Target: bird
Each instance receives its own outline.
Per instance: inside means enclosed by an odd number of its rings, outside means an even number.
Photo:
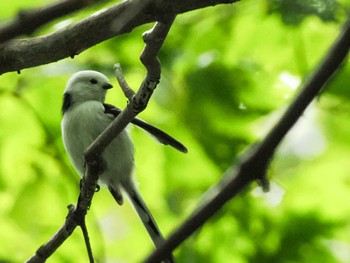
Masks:
[[[73,166],[81,178],[84,178],[85,168],[84,152],[92,143],[121,112],[121,109],[110,104],[105,103],[106,92],[113,87],[108,78],[103,74],[99,72],[91,70],[84,70],[73,74],[68,81],[63,95],[61,128],[64,147]],[[164,242],[164,238],[155,220],[140,193],[137,187],[134,176],[134,146],[129,133],[128,129],[124,129],[106,148],[101,156],[104,170],[98,181],[107,187],[115,200],[119,205],[123,205],[123,193],[126,193],[147,231],[155,246],[158,247]],[[138,118],[135,118],[130,122],[146,131],[162,144],[169,145],[181,152],[187,153],[187,148],[176,139],[159,129]],[[165,262],[175,262],[172,254]]]

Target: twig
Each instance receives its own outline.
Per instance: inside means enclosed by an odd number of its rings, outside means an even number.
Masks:
[[[133,101],[135,105],[135,109],[133,110],[140,112],[146,107],[151,95],[159,82],[161,74],[161,68],[159,60],[157,57],[157,55],[163,43],[176,16],[174,15],[168,17],[161,22],[157,22],[153,28],[143,34],[143,39],[146,44],[145,48],[141,54],[140,59],[143,64],[147,70],[147,74],[145,79],[142,83],[138,93],[134,96]]]
[[[144,261],[146,263],[159,263],[163,258],[177,247],[208,220],[228,201],[238,194],[246,186],[255,180],[259,180],[266,181],[266,173],[267,169],[276,149],[287,133],[297,121],[307,107],[318,94],[323,87],[341,65],[348,53],[350,45],[350,18],[345,24],[341,33],[327,55],[306,84],[302,90],[275,126],[268,134],[260,144],[250,150],[236,170],[232,171],[228,170],[230,173],[230,179],[222,188],[222,183],[218,184],[221,189],[216,195],[203,206],[198,209],[180,226],[171,234],[169,238]]]
[[[69,205],[69,213],[64,224],[56,234],[45,244],[39,248],[34,256],[27,261],[29,263],[41,263],[46,261],[56,250],[72,233],[79,224],[84,232],[85,225],[85,216],[90,205],[96,188],[99,175],[103,170],[102,163],[100,157],[103,151],[116,136],[125,128],[128,123],[132,121],[137,114],[145,108],[159,79],[153,79],[151,87],[143,84],[149,82],[148,79],[150,75],[148,71],[152,70],[152,75],[156,75],[160,77],[160,66],[155,70],[148,65],[153,65],[147,59],[154,60],[152,56],[147,56],[143,63],[147,65],[146,68],[148,73],[138,92],[133,96],[131,101],[127,106],[107,128],[89,147],[85,152],[86,168],[85,175],[81,185],[81,192],[76,207]],[[172,24],[173,19],[163,24],[158,22],[150,34],[150,39],[158,39],[162,44],[164,40],[160,40],[162,37],[165,38]],[[158,44],[155,48],[147,47],[149,45],[154,45],[152,41],[146,42],[146,46],[145,50],[159,50],[161,46]],[[90,261],[93,257],[91,251],[88,247]],[[157,56],[157,52],[153,52],[153,56]],[[134,104],[136,100],[139,104]],[[87,246],[90,246],[88,241]]]
[[[65,0],[50,5],[43,8],[39,8],[35,10],[26,10],[20,11],[15,19],[6,25],[2,26],[0,29],[0,43],[2,43],[21,35],[29,35],[36,31],[40,27],[45,24],[53,20],[66,15],[83,8],[94,3],[101,1],[102,0]]]
[[[26,263],[42,263],[46,261],[56,250],[57,248],[61,246],[66,239],[70,236],[76,227],[77,223],[74,219],[74,208],[73,204],[68,206],[69,212],[65,222],[61,228],[54,235],[48,242],[43,245],[36,251],[35,255],[26,261]]]
[[[80,224],[81,229],[84,237],[86,247],[90,263],[94,263],[94,259],[92,250],[89,236],[87,227],[86,226],[86,222],[84,217],[83,220]]]
[[[135,95],[131,98],[130,102],[127,106],[113,121],[102,134],[100,134],[93,144],[85,151],[85,158],[87,162],[95,160],[96,156],[99,156],[105,148],[135,117],[139,113],[145,109],[150,98],[160,79],[160,66],[156,56],[172,24],[174,17],[173,17],[164,23],[158,22],[156,24],[149,35],[149,39],[144,42],[146,42],[146,46],[141,55],[142,59],[141,60],[147,70],[147,74],[139,89]],[[153,39],[158,39],[158,44],[154,47],[151,46],[154,44]],[[153,57],[148,54],[149,50],[152,50]],[[153,64],[156,60],[158,64]],[[146,55],[142,54],[146,53]]]
[[[35,255],[26,261],[26,263],[42,263],[46,261],[63,243],[73,232],[78,225],[85,222],[85,216],[89,207],[96,188],[98,177],[101,171],[101,162],[95,161],[89,163],[86,168],[86,174],[91,182],[87,183],[83,181],[81,187],[81,192],[78,199],[77,206],[70,205],[68,206],[69,212],[64,223],[61,227],[53,236],[50,240],[43,245],[36,251]]]
[[[135,93],[127,83],[122,72],[122,70],[120,65],[119,63],[114,65],[115,73],[116,77],[120,87],[122,90],[126,98],[128,98],[128,99],[130,102],[135,94]]]
[[[117,4],[111,7],[106,10],[93,15],[79,22],[51,34],[24,40],[25,39],[17,39],[9,41],[0,45],[0,74],[12,71],[19,71],[23,69],[50,63],[69,57],[73,57],[85,50],[101,42],[132,30],[137,27],[144,24],[156,21],[162,21],[164,18],[192,10],[219,4],[232,3],[239,0],[189,0],[185,1],[175,0],[171,1],[165,0],[151,1],[146,5],[134,5],[140,1],[135,0],[129,0]]]

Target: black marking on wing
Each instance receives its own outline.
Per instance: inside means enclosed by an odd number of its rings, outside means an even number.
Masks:
[[[104,109],[105,109],[105,113],[111,114],[115,116],[116,117],[120,114],[122,110],[121,109],[110,104],[103,103]]]
[[[63,97],[63,101],[61,111],[62,109],[62,115],[64,115],[64,113],[68,111],[68,110],[72,105],[72,97],[70,93],[64,93]]]
[[[169,145],[178,150],[181,152],[186,153],[188,152],[187,148],[180,142],[168,134],[157,128],[156,127],[149,124],[140,119],[136,118],[131,122],[134,124],[145,130],[155,137],[159,142],[165,145]]]
[[[181,152],[186,153],[188,152],[187,148],[180,142],[168,134],[157,128],[138,118],[134,118],[131,122],[132,123],[143,129],[152,135],[156,138],[156,140],[165,145],[169,145],[178,150]],[[105,109],[105,113],[108,113],[113,115],[116,117],[120,114],[122,110],[121,109],[109,104],[103,104]]]

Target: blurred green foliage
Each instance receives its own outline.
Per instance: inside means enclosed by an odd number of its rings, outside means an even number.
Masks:
[[[269,12],[274,13],[280,14],[283,21],[286,24],[297,26],[305,19],[313,15],[319,17],[322,21],[329,22],[333,22],[337,20],[337,11],[343,7],[335,0],[272,0],[268,0],[268,6]]]
[[[262,138],[294,96],[300,85],[312,72],[333,42],[345,20],[350,3],[346,0],[299,1],[281,0],[243,0],[233,5],[217,6],[180,15],[176,20],[161,52],[162,80],[147,109],[140,117],[172,134],[189,148],[187,156],[160,145],[137,128],[131,130],[136,150],[136,174],[142,192],[162,230],[166,236],[179,225],[203,200],[202,195],[221,178],[225,170],[237,161],[240,155],[251,145]],[[175,254],[180,263],[210,262],[350,262],[350,256],[350,119],[349,110],[350,66],[347,62],[286,138],[270,168],[271,191],[265,194],[254,184],[224,207],[218,214],[176,250]],[[140,35],[152,25],[146,25],[131,32],[100,44],[71,59],[22,71],[20,75],[11,72],[0,76],[0,262],[21,262],[33,255],[38,247],[50,238],[64,222],[68,204],[77,202],[79,179],[71,166],[63,149],[60,132],[60,111],[62,94],[66,81],[72,73],[85,69],[99,70],[113,79],[113,63],[120,62],[130,86],[137,88],[143,79],[145,72],[138,59],[144,45]],[[98,262],[138,262],[152,250],[151,242],[133,210],[128,203],[119,208],[106,191],[102,189],[95,197],[87,218],[91,241]],[[52,257],[48,262],[88,262],[81,233],[77,230]],[[0,6],[0,18],[7,19],[12,17],[20,7],[29,7],[26,1],[1,1]],[[108,93],[108,102],[124,107],[127,101],[116,87]],[[38,34],[48,33],[69,21],[70,16],[39,29]],[[75,21],[99,9],[101,5],[87,9],[71,18]],[[42,0],[30,2],[31,7],[47,4]]]

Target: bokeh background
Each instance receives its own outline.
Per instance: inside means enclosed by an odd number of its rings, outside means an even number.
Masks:
[[[136,175],[141,191],[166,237],[203,201],[203,194],[222,178],[224,171],[236,162],[241,154],[265,135],[327,52],[345,22],[350,5],[350,0],[243,0],[235,4],[218,6],[195,11],[178,16],[161,51],[162,79],[146,110],[139,117],[175,136],[188,147],[189,153],[185,155],[157,143],[143,131],[136,128],[130,129],[136,150]],[[350,65],[347,61],[285,139],[270,167],[271,191],[265,195],[255,183],[229,203],[206,224],[175,251],[178,262],[190,263],[203,262],[350,262]],[[143,79],[145,71],[138,59],[144,45],[141,36],[144,31],[151,28],[151,24],[136,29],[132,32],[104,42],[87,50],[73,59],[68,58],[55,63],[0,76],[0,262],[22,262],[34,254],[37,248],[51,237],[63,223],[67,212],[67,205],[76,202],[79,191],[79,179],[69,162],[62,145],[60,129],[62,95],[67,79],[76,71],[90,69],[101,71],[109,77],[116,88],[109,91],[107,102],[123,107],[127,104],[113,76],[113,63],[121,63],[127,82],[136,89]],[[108,191],[102,188],[95,196],[87,218],[93,250],[98,262],[140,262],[153,248],[145,230],[128,202],[121,207],[115,204]],[[78,228],[48,262],[88,262],[81,233]],[[47,34],[85,17],[116,2],[108,1],[48,24],[34,35]],[[0,18],[3,23],[15,16],[19,9],[47,5],[47,0],[26,0],[0,1]]]

